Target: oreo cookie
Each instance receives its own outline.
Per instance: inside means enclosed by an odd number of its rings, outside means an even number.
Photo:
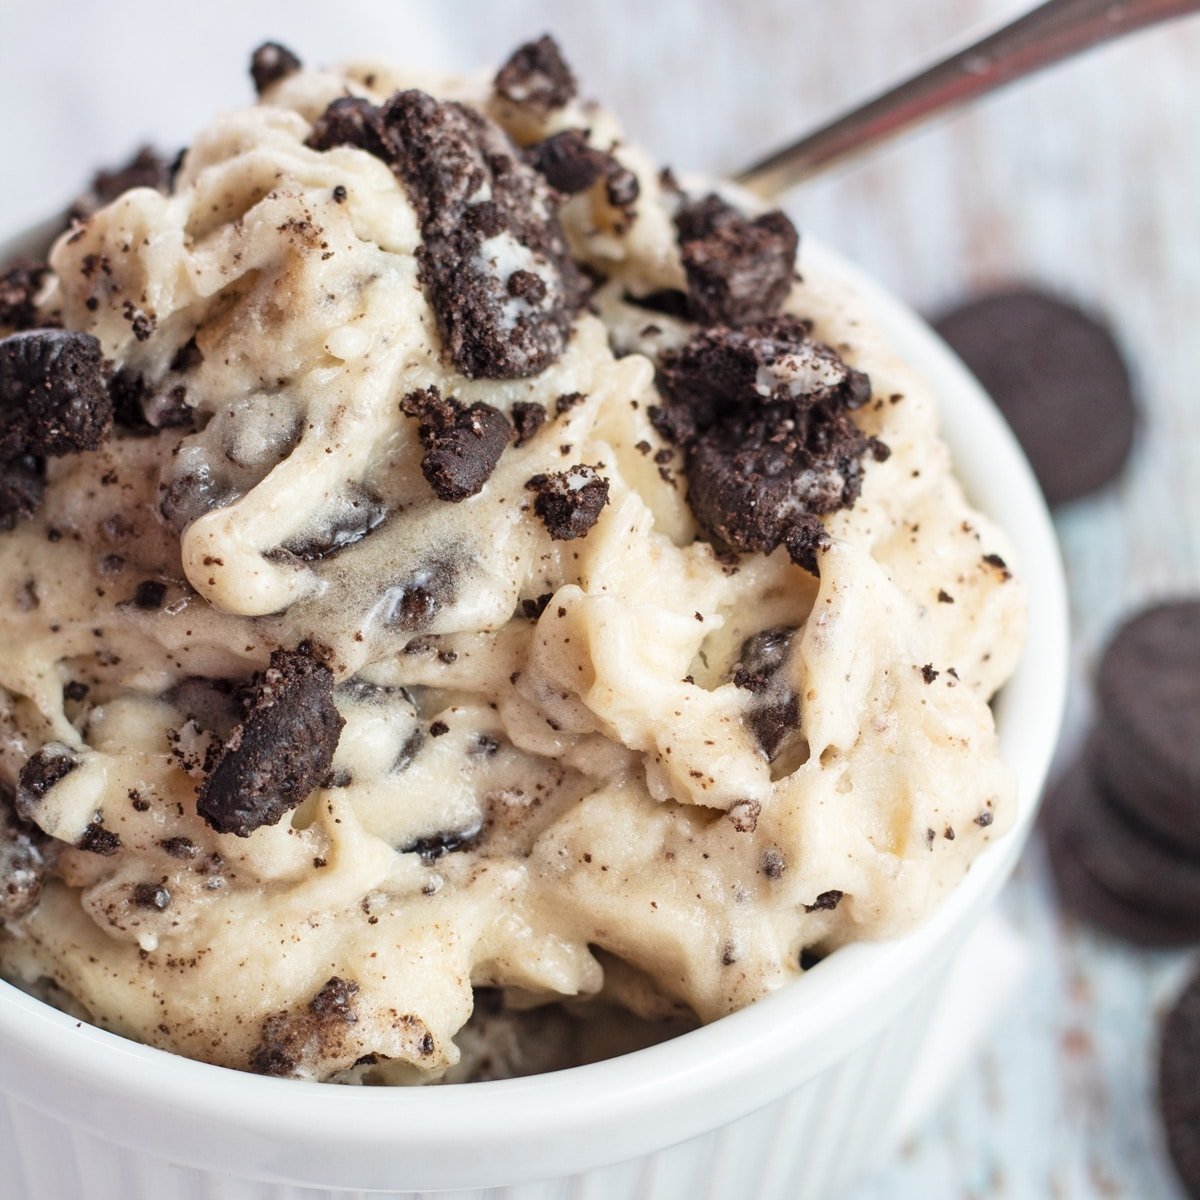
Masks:
[[[443,398],[436,386],[409,393],[400,404],[405,415],[420,419],[418,434],[425,452],[421,462],[422,473],[437,496],[444,501],[458,502],[479,493],[494,470],[512,435],[512,427],[504,414],[494,407],[480,401],[464,407],[453,396]]]
[[[521,45],[500,68],[494,80],[494,88],[498,97],[541,114],[563,107],[575,97],[577,90],[576,80],[557,43],[551,36],[545,35],[537,40]]]
[[[711,194],[683,206],[676,217],[681,256],[688,283],[688,305],[690,318],[704,325],[739,325],[777,315],[793,283],[799,238],[794,225],[782,211],[775,210],[751,219],[715,195]]]
[[[395,169],[405,184],[421,221],[423,241],[418,253],[422,279],[434,308],[449,359],[469,378],[522,378],[537,374],[559,358],[566,346],[576,313],[586,293],[586,282],[571,257],[557,211],[557,197],[540,175],[521,160],[514,144],[498,126],[467,106],[441,101],[414,89],[391,97],[382,114],[396,145]]]
[[[0,462],[0,532],[13,529],[18,519],[29,517],[40,507],[44,493],[45,485],[41,460],[33,456],[23,456],[8,462]]]
[[[0,788],[0,927],[23,916],[35,907],[40,897],[46,873],[46,860],[43,849],[47,840],[35,826],[17,816],[12,793]]]
[[[933,324],[994,398],[1026,452],[1049,504],[1058,504],[1090,494],[1116,478],[1129,455],[1138,418],[1129,372],[1112,334],[1104,324],[1070,304],[1032,288],[1017,288],[982,297],[942,314]]]
[[[1062,778],[1047,798],[1044,821],[1053,865],[1064,905],[1082,918],[1130,940],[1149,945],[1185,945],[1200,941],[1200,857],[1190,855],[1129,819],[1098,776],[1094,737],[1078,762]]]
[[[246,837],[264,825],[274,825],[304,800],[327,777],[344,722],[333,701],[334,675],[309,642],[294,649],[273,651],[268,669],[254,676],[242,694],[244,716],[221,747],[211,750],[205,763],[206,777],[199,789],[197,811],[216,831]]]
[[[35,299],[49,274],[49,268],[46,264],[27,259],[20,259],[6,266],[0,274],[0,328],[17,332],[46,326],[48,322],[42,319],[36,311]]]
[[[283,45],[275,42],[265,42],[253,51],[250,70],[257,94],[261,96],[265,90],[280,80],[300,70],[302,66],[300,59]]]
[[[1190,1196],[1200,1199],[1200,1022],[1200,973],[1193,976],[1166,1017],[1162,1029],[1159,1052],[1158,1079],[1159,1103],[1168,1149],[1180,1179]]]
[[[119,167],[99,170],[92,180],[89,190],[75,200],[67,214],[69,222],[84,220],[134,187],[148,187],[165,193],[170,189],[173,172],[171,164],[150,146],[143,146],[129,161]]]
[[[1115,785],[1114,791],[1132,815],[1191,851],[1200,855],[1200,598],[1167,602],[1148,608],[1123,624],[1110,641],[1102,657],[1097,675],[1097,693],[1105,737],[1100,740],[1103,762]]]
[[[746,713],[745,721],[768,761],[773,762],[779,757],[790,735],[798,731],[800,724],[799,698],[782,672],[790,654],[796,628],[779,627],[762,631],[747,638],[740,649],[738,662],[731,673],[731,681],[739,688],[749,691],[754,698]]]
[[[110,432],[114,410],[105,377],[99,341],[88,334],[55,329],[20,332],[0,341],[0,460],[11,461],[28,455],[55,456],[97,448]]]
[[[706,537],[740,552],[769,552],[784,544],[796,563],[813,570],[823,536],[813,518],[854,504],[862,488],[864,454],[880,446],[860,431],[849,414],[870,399],[869,378],[845,364],[833,349],[812,340],[808,324],[786,314],[739,328],[718,327],[698,333],[681,349],[662,356],[658,381],[667,404],[650,410],[650,418],[664,438],[684,448],[689,504]]]
[[[527,482],[526,488],[536,493],[534,509],[554,540],[570,540],[586,536],[596,523],[604,507],[608,504],[609,482],[599,475],[596,468],[585,464],[577,464],[566,471],[536,475]]]
[[[592,147],[581,130],[567,128],[527,148],[524,152],[525,159],[557,191],[568,196],[584,191],[605,175],[612,160],[610,156]]]

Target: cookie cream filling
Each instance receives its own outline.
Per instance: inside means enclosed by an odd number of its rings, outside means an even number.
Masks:
[[[643,1040],[723,1016],[798,978],[810,957],[908,929],[936,906],[1012,816],[1015,783],[999,757],[988,699],[1011,673],[1022,643],[1024,591],[1005,535],[967,504],[937,432],[933,398],[845,287],[813,270],[794,276],[795,233],[783,215],[749,216],[659,174],[596,105],[581,101],[554,45],[523,46],[492,81],[420,79],[374,64],[311,72],[280,48],[256,58],[259,104],[219,118],[192,143],[173,175],[108,196],[54,243],[47,269],[24,267],[0,320],[36,344],[37,362],[0,339],[4,614],[0,640],[0,967],[7,978],[67,993],[98,1024],[168,1050],[236,1068],[314,1079],[402,1083],[489,1075],[483,1044],[503,1045],[504,1073],[547,1068],[542,1055],[520,1062],[534,1008],[570,1060],[618,1050],[613,1011]],[[546,138],[574,129],[592,151],[578,191],[559,193],[536,168]],[[67,337],[79,369],[55,375]]]

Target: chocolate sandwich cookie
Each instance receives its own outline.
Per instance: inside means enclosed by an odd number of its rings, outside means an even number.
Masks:
[[[1191,1197],[1200,1199],[1200,1060],[1200,973],[1192,978],[1166,1019],[1162,1031],[1159,1064],[1159,1101],[1168,1148],[1181,1181]]]
[[[1102,722],[1101,765],[1120,803],[1136,818],[1194,854],[1200,854],[1200,599],[1161,603],[1135,616],[1117,631],[1103,654],[1098,673],[1097,690]]]
[[[1032,288],[1017,288],[978,298],[939,316],[933,325],[979,379],[1003,413],[1028,456],[1049,504],[1058,504],[1087,495],[1115,479],[1129,455],[1138,418],[1129,373],[1110,331],[1099,321],[1067,303]]]
[[[1098,785],[1086,752],[1048,795],[1043,821],[1052,868],[1062,906],[1083,920],[1125,940],[1148,946],[1185,946],[1200,943],[1200,860],[1189,859],[1127,820]]]

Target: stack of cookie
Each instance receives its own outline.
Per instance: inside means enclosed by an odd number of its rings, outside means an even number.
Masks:
[[[1077,915],[1130,941],[1152,946],[1200,945],[1200,600],[1181,600],[1149,608],[1123,625],[1106,648],[1098,673],[1096,722],[1080,758],[1047,799],[1045,822],[1050,855],[1063,904]]]

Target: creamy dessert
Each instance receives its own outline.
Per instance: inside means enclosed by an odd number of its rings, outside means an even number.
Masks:
[[[608,1052],[614,1024],[650,1038],[718,1018],[798,978],[806,963],[850,941],[902,933],[934,908],[1013,815],[1014,780],[999,758],[988,699],[1013,669],[1022,642],[1023,592],[1004,535],[967,504],[937,432],[934,400],[851,292],[804,267],[792,222],[656,171],[603,110],[582,100],[555,44],[545,38],[520,48],[492,79],[434,79],[374,63],[311,71],[279,45],[254,54],[258,104],[217,118],[170,168],[145,154],[126,173],[100,177],[43,263],[14,265],[0,281],[0,780],[0,970],[24,987],[48,989],[101,1026],[184,1055],[257,1072],[335,1081],[408,1082],[515,1073]]]

